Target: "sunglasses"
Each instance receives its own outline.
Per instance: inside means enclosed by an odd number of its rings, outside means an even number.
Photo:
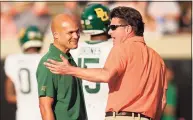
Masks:
[[[119,27],[124,27],[129,25],[109,25],[108,27],[110,28],[108,29],[115,30]]]

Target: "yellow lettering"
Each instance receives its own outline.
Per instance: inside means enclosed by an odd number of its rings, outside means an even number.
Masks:
[[[107,12],[104,12],[102,8],[96,8],[95,11],[97,15],[98,18],[101,18],[102,21],[105,21],[109,19],[108,14],[107,16]]]

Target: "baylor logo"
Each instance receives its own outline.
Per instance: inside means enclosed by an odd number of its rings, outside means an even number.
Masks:
[[[109,19],[108,15],[106,14],[108,13],[102,10],[104,9],[100,8],[96,8],[95,11],[97,15],[98,18],[101,18],[102,21],[105,21]]]

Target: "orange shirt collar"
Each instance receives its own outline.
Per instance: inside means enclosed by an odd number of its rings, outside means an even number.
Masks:
[[[144,38],[145,37],[139,36],[134,36],[132,37],[131,37],[127,39],[126,39],[125,43],[130,42],[140,42],[145,43]]]

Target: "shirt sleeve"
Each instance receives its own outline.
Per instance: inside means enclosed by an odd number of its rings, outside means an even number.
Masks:
[[[117,73],[118,73],[119,77],[125,70],[127,62],[126,64],[126,58],[124,56],[125,53],[123,48],[120,47],[122,46],[113,46],[113,47],[110,52],[108,57],[105,63],[105,66],[103,66],[109,70],[114,71]]]
[[[55,91],[54,80],[54,74],[53,74],[43,65],[39,65],[38,68],[36,75],[38,83],[38,91],[39,97],[50,96],[48,97],[53,97],[55,96],[55,92],[53,91]]]
[[[166,101],[166,95],[168,87],[168,82],[166,76],[166,67],[164,64],[162,68],[163,72],[163,87],[164,87],[163,91],[162,104],[162,112],[163,112],[167,102]]]

